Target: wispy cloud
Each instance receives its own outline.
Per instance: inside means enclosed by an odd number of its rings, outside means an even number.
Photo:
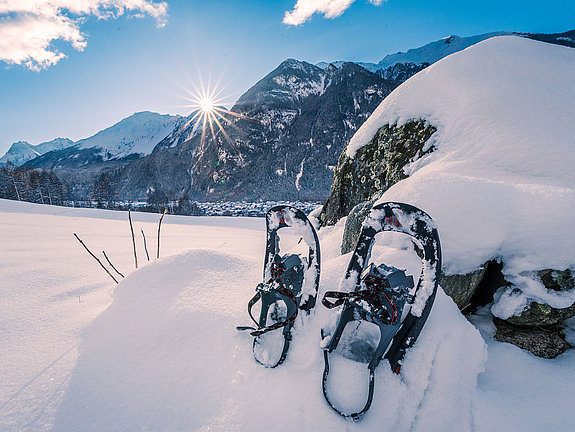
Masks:
[[[333,19],[339,16],[354,3],[355,0],[298,0],[292,11],[286,11],[284,17],[283,21],[285,24],[297,26],[302,24],[308,20],[314,13],[318,13],[322,14],[327,18]],[[370,0],[368,2],[377,6],[387,0]]]
[[[23,65],[32,70],[42,70],[57,63],[67,56],[52,45],[59,40],[70,43],[75,50],[83,51],[87,45],[86,36],[81,32],[80,27],[88,17],[93,16],[99,19],[114,19],[127,13],[137,17],[149,15],[155,19],[159,27],[163,27],[167,19],[167,3],[150,0],[0,0],[0,60],[9,64]]]

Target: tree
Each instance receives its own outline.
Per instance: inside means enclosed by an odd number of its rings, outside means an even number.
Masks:
[[[181,197],[178,201],[177,207],[175,209],[174,213],[178,215],[196,215],[198,216],[206,214],[197,204],[195,201],[190,200],[188,193]]]
[[[156,183],[154,183],[153,186],[149,187],[147,191],[147,202],[149,207],[156,211],[160,213],[164,211],[167,207],[170,200],[168,194]]]
[[[109,209],[114,207],[115,201],[117,194],[116,190],[107,173],[103,172],[96,178],[93,184],[91,195],[91,198],[97,202],[97,208],[105,208]]]

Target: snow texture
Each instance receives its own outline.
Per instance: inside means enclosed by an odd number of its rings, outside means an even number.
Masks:
[[[99,132],[91,137],[79,141],[75,144],[81,149],[96,148],[100,149],[105,160],[115,159],[127,156],[133,154],[148,155],[160,141],[171,133],[178,122],[181,118],[180,116],[162,115],[146,111],[133,114],[133,115],[124,119],[112,126]]]
[[[393,375],[384,361],[376,371],[376,390],[373,406],[360,423],[345,421],[324,403],[321,387],[323,365],[319,329],[328,325],[335,313],[318,304],[312,315],[299,314],[294,329],[294,337],[286,362],[276,369],[265,369],[254,361],[249,333],[235,331],[235,326],[249,321],[245,307],[261,277],[265,240],[264,218],[166,217],[162,230],[162,259],[132,271],[131,239],[125,213],[88,209],[70,209],[0,200],[0,231],[6,234],[0,244],[0,277],[2,349],[0,355],[0,430],[5,431],[249,431],[371,431],[375,430],[412,431],[571,431],[575,418],[571,405],[575,395],[574,350],[569,351],[554,360],[538,359],[516,347],[494,341],[492,321],[485,314],[472,318],[484,336],[458,312],[456,305],[440,290],[418,343],[406,354],[400,375]],[[364,404],[367,366],[342,357],[333,363],[333,387],[341,403]],[[323,252],[321,293],[335,288],[345,272],[350,255],[338,255],[344,223],[320,231]],[[416,275],[420,268],[408,242],[397,233],[384,233],[388,238],[374,249],[372,257]],[[103,248],[127,277],[115,286],[70,234],[75,230],[95,252]],[[150,246],[159,215],[132,214],[136,228],[145,228]]]
[[[547,268],[561,269],[575,268],[575,172],[574,138],[575,134],[575,50],[519,37],[507,36],[492,38],[445,58],[411,78],[389,95],[352,138],[346,152],[350,157],[371,139],[383,124],[401,125],[413,119],[423,119],[438,128],[432,139],[436,150],[408,167],[409,178],[396,184],[382,196],[381,201],[404,201],[423,209],[437,222],[442,243],[445,274],[468,273],[490,259],[504,260],[504,273],[523,293],[501,296],[502,301],[513,300],[513,305],[499,305],[494,311],[502,316],[518,313],[531,301],[540,300],[552,304],[556,296],[533,285],[532,278],[521,276],[526,272]],[[554,303],[564,307],[575,300],[575,294],[569,293]]]

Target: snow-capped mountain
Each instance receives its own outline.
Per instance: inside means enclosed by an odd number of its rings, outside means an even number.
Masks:
[[[497,36],[515,34],[511,32],[494,32],[467,37],[449,36],[414,49],[410,49],[406,52],[399,52],[387,55],[379,63],[359,62],[358,64],[371,71],[381,73],[385,76],[387,74],[386,69],[391,68],[399,64],[411,64],[413,65],[432,64],[445,57],[487,39]],[[340,67],[343,61],[332,62],[336,67]],[[322,62],[317,65],[321,67],[326,67],[328,63]]]
[[[199,198],[218,199],[257,199],[269,197],[275,199],[314,199],[327,197],[331,183],[332,171],[340,152],[356,130],[397,83],[386,80],[353,63],[346,63],[339,68],[331,67],[323,69],[303,61],[288,59],[242,95],[231,110],[234,114],[222,113],[221,128],[214,123],[214,136],[208,126],[204,141],[199,133],[175,147],[169,139],[157,148],[152,155],[130,163],[117,174],[122,196],[145,196],[145,192],[154,182],[176,196],[186,192]]]
[[[99,132],[93,136],[76,142],[76,147],[80,149],[97,149],[101,155],[103,160],[109,160],[118,159],[132,155],[138,155],[143,156],[151,153],[155,146],[165,137],[172,132],[175,127],[177,122],[181,121],[181,116],[163,115],[147,111],[135,113],[131,116],[124,119],[112,126]]]
[[[429,43],[419,48],[411,49],[406,52],[400,52],[385,56],[381,61],[377,63],[377,69],[385,69],[399,63],[409,63],[418,64],[427,63],[432,64],[449,55],[462,50],[478,43],[482,41],[493,37],[511,34],[511,32],[494,32],[468,37],[449,36],[440,40]]]
[[[133,114],[110,127],[103,130],[88,138],[77,141],[73,146],[62,150],[50,152],[29,162],[29,167],[56,169],[77,168],[109,161],[116,161],[137,158],[151,153],[156,144],[173,131],[182,116],[163,115],[146,111]]]
[[[357,64],[387,79],[398,79],[402,82],[420,70],[436,62],[449,55],[460,51],[478,43],[493,37],[509,35],[519,36],[565,46],[575,47],[575,29],[562,33],[547,34],[521,33],[504,31],[488,33],[466,37],[461,37],[452,35],[414,49],[410,49],[406,52],[399,52],[387,55],[377,63],[357,62]],[[322,68],[328,67],[329,63],[321,62],[316,65]],[[345,61],[338,61],[331,63],[339,68]]]
[[[20,141],[13,143],[7,152],[0,159],[0,166],[10,162],[16,166],[19,166],[39,156],[51,151],[66,148],[75,144],[72,140],[65,138],[56,138],[56,139],[36,145],[33,145],[25,141]]]
[[[174,133],[185,119],[181,116],[165,115],[146,111],[133,114],[110,127],[103,130],[88,138],[78,141],[71,147],[46,153],[27,162],[26,166],[30,168],[54,169],[61,180],[69,184],[72,195],[84,199],[90,192],[94,179],[101,170],[120,167],[133,160],[151,153],[156,145],[166,136]]]

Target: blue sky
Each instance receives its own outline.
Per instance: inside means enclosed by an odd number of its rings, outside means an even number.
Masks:
[[[42,70],[30,70],[26,66],[0,61],[0,156],[16,141],[23,140],[36,144],[58,137],[85,138],[135,112],[149,110],[163,113],[186,114],[190,111],[184,90],[200,86],[200,76],[204,84],[219,82],[226,105],[230,106],[246,90],[285,59],[291,57],[311,62],[345,60],[377,62],[387,54],[414,48],[449,35],[466,36],[500,30],[552,33],[575,29],[575,1],[497,1],[389,0],[385,2],[362,0],[348,0],[349,7],[333,20],[317,13],[298,27],[282,23],[285,12],[293,10],[297,0],[216,0],[200,1],[166,0],[168,17],[159,17],[144,9],[125,14],[117,18],[99,19],[93,14],[70,15],[74,20],[83,15],[85,22],[78,24],[85,46],[82,52],[77,50],[68,42],[58,39],[51,44],[67,56]],[[0,7],[0,30],[16,14]],[[10,48],[0,42],[0,56]],[[146,8],[153,0],[139,0]],[[299,0],[311,4],[317,0]],[[65,0],[44,0],[48,3]]]

